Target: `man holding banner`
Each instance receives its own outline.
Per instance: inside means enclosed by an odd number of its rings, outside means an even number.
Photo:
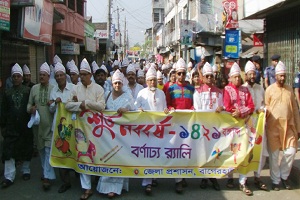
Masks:
[[[90,66],[86,59],[84,58],[81,63],[80,68],[80,73],[81,83],[75,87],[73,89],[66,105],[66,110],[74,112],[80,112],[88,109],[100,112],[105,109],[105,102],[104,91],[101,86],[97,84],[92,82],[91,79],[92,75]],[[80,174],[81,185],[83,189],[85,189],[84,193],[81,197],[81,199],[88,199],[93,193],[91,189],[91,175],[84,174]]]
[[[185,83],[186,71],[186,65],[185,61],[181,58],[177,61],[176,66],[176,72],[177,82],[169,87],[166,94],[167,105],[170,110],[181,109],[193,109],[193,98],[194,88],[192,85],[188,84]],[[183,190],[183,186],[187,185],[186,184],[185,180],[181,178],[177,178],[175,179],[176,185],[176,192],[180,194]]]
[[[163,91],[157,88],[157,73],[154,67],[152,65],[148,71],[147,70],[146,77],[146,82],[148,87],[140,91],[137,96],[135,103],[136,108],[142,111],[146,110],[151,111],[163,111],[166,113],[170,112],[169,111],[166,104],[166,99],[165,95]],[[152,184],[152,178],[144,178],[142,182],[142,186],[146,188],[145,189],[146,194],[150,194],[152,190],[151,188]]]
[[[231,113],[232,116],[236,118],[246,118],[254,112],[254,108],[255,108],[251,95],[247,87],[241,86],[241,74],[240,76],[241,71],[239,65],[235,62],[232,66],[230,70],[229,76],[231,81],[224,89],[224,106],[226,111]],[[252,191],[248,188],[246,184],[247,176],[243,174],[239,174],[239,188],[248,196],[253,195]],[[227,185],[227,187],[234,187],[233,182],[232,173],[230,176],[229,174],[229,179]]]
[[[223,95],[220,89],[213,85],[214,83],[214,78],[213,69],[210,64],[206,62],[202,70],[204,84],[197,88],[193,96],[194,105],[194,109],[198,111],[210,112],[214,112],[219,113],[223,110]],[[220,187],[218,183],[216,178],[209,178],[213,185],[213,188],[218,191],[220,190]],[[201,182],[200,186],[202,189],[206,189],[208,184],[208,183],[207,179],[202,179]]]
[[[287,179],[288,179],[293,163],[297,149],[297,143],[300,132],[299,113],[293,90],[291,87],[285,84],[286,73],[285,66],[280,60],[275,69],[275,74],[276,82],[268,87],[265,94],[265,102],[267,110],[266,124],[267,124],[266,128],[268,143],[270,162],[270,174],[272,182],[272,189],[276,191],[280,191],[279,183],[282,182],[284,188],[290,190],[292,189]],[[283,155],[280,163],[279,164],[280,151],[282,151]]]

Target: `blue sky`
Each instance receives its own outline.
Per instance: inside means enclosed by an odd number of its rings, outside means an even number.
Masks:
[[[144,31],[148,28],[152,27],[152,21],[151,17],[152,13],[152,0],[112,0],[112,22],[117,26],[117,13],[116,11],[117,7],[125,9],[120,12],[120,25],[121,33],[124,34],[124,26],[125,18],[126,16],[128,34],[129,34],[130,47],[137,43],[144,44]],[[93,22],[107,22],[108,8],[108,0],[87,0],[87,16],[92,16]]]

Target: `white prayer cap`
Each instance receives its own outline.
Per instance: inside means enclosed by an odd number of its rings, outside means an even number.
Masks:
[[[54,72],[56,73],[60,71],[64,73],[66,73],[65,67],[60,63],[58,63],[55,65]]]
[[[248,61],[245,66],[245,71],[246,75],[249,71],[255,71],[256,69],[254,64],[252,63],[254,62]]]
[[[66,67],[69,71],[70,69],[70,64],[71,64],[69,60],[66,64]]]
[[[46,72],[49,76],[50,74],[50,68],[48,64],[46,63],[48,62],[46,62],[42,64],[40,68],[40,72]]]
[[[144,71],[140,69],[139,69],[137,73],[137,77],[145,77]]]
[[[144,70],[146,73],[147,71],[151,66],[150,63],[149,63],[145,65]]]
[[[103,69],[104,70],[107,75],[108,73],[108,71],[105,65],[101,65],[100,69]]]
[[[126,74],[127,73],[131,72],[136,73],[136,71],[134,66],[135,65],[129,64],[126,70]]]
[[[168,65],[164,64],[163,64],[161,69],[163,70],[168,69]]]
[[[213,72],[217,72],[218,70],[218,69],[217,65],[213,65],[212,68]]]
[[[188,68],[190,67],[194,67],[193,66],[192,62],[189,62],[188,64]]]
[[[116,66],[120,67],[119,66],[119,61],[117,60],[116,59],[113,63],[113,67]]]
[[[213,70],[211,65],[210,65],[207,61],[204,65],[202,70],[203,76],[210,75],[212,75],[213,74]]]
[[[176,71],[181,70],[186,70],[186,65],[185,61],[181,58],[177,61],[176,66]]]
[[[56,54],[53,59],[53,63],[55,64],[60,63],[62,63],[62,61]]]
[[[241,72],[241,70],[239,66],[235,61],[230,70],[229,77],[230,75],[230,77],[234,75],[239,75]]]
[[[163,78],[163,76],[161,72],[162,71],[157,71],[157,79]]]
[[[129,63],[128,59],[124,59],[122,63],[122,66],[120,67],[126,67],[130,64]]]
[[[18,63],[17,63],[12,67],[11,72],[11,76],[15,74],[21,74],[19,75],[23,76],[23,72],[22,69]]]
[[[155,63],[151,63],[150,66],[150,67],[154,67],[156,70],[156,64]]]
[[[146,74],[146,80],[150,79],[151,78],[157,78],[157,71],[156,70],[152,65],[148,70]]]
[[[177,62],[173,63],[172,68],[172,69],[176,69],[176,63]]]
[[[31,74],[29,67],[25,64],[24,65],[22,69],[23,69],[23,74]]]
[[[85,59],[87,58],[84,58],[81,63],[80,66],[80,70],[87,71],[85,72],[91,73],[91,69],[89,64],[87,60]]]
[[[286,69],[285,64],[281,61],[280,60],[276,66],[275,71],[276,76],[278,74],[285,74],[286,73]]]
[[[114,73],[112,77],[112,83],[119,82],[123,83],[124,76],[123,73],[122,74],[118,68]]]
[[[71,61],[70,64],[70,70],[69,68],[71,74],[72,73],[77,73],[75,74],[79,75],[78,67],[74,64],[76,63]]]
[[[98,64],[94,61],[93,60],[92,65],[93,73],[95,73],[99,68]]]

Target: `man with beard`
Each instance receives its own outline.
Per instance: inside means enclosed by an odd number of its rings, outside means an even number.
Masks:
[[[33,85],[35,85],[35,83],[31,82],[31,74],[30,70],[26,64],[25,64],[22,69],[23,71],[23,76],[24,74],[23,78],[23,82],[22,84],[27,86],[31,88],[32,88]]]
[[[105,102],[104,91],[102,87],[95,83],[91,81],[92,74],[90,66],[86,59],[84,58],[81,63],[80,68],[80,72],[81,84],[74,87],[68,100],[66,106],[66,110],[73,112],[80,112],[88,109],[100,112],[105,109]],[[91,175],[85,174],[80,174],[81,186],[85,190],[80,199],[88,199],[93,193],[91,189]]]
[[[22,166],[22,176],[23,180],[30,180],[30,161],[32,157],[33,147],[33,134],[31,130],[27,127],[27,123],[30,119],[30,115],[26,111],[29,96],[30,92],[30,88],[22,84],[23,77],[23,73],[21,68],[17,63],[12,67],[11,73],[13,86],[5,91],[3,97],[1,117],[1,124],[3,139],[4,137],[3,146],[2,160],[4,163],[4,179],[1,184],[2,188],[6,188],[12,185],[14,181],[16,173],[16,161],[23,161]]]
[[[74,86],[72,83],[67,83],[66,78],[66,72],[65,68],[61,63],[57,63],[54,70],[55,74],[55,77],[57,84],[52,90],[50,96],[50,103],[49,101],[50,106],[49,108],[51,113],[55,113],[53,122],[52,131],[53,133],[55,128],[54,126],[56,119],[57,105],[61,103],[66,103],[69,97]],[[69,173],[70,169],[60,168],[59,169],[59,173],[62,180],[64,184],[59,188],[58,193],[62,193],[66,191],[71,188],[71,182]]]
[[[248,61],[245,67],[246,81],[243,85],[243,86],[248,88],[248,89],[251,94],[255,107],[255,111],[258,115],[260,112],[264,112],[264,90],[262,86],[256,83],[256,75],[257,71],[256,70],[256,66],[250,61]],[[264,143],[261,158],[261,163],[260,161],[258,171],[254,172],[255,179],[254,177],[254,182],[257,188],[263,190],[267,191],[268,189],[265,183],[260,179],[260,175],[261,171],[265,165],[266,157],[268,157],[267,146],[267,141],[265,135],[264,136]]]
[[[40,116],[40,122],[38,126],[33,126],[33,130],[35,139],[40,156],[43,170],[43,189],[47,191],[50,187],[50,180],[56,179],[55,173],[53,168],[50,164],[50,154],[52,135],[51,126],[52,128],[53,116],[51,112],[50,114],[49,107],[50,93],[53,87],[49,82],[50,76],[50,68],[46,62],[41,65],[39,75],[40,79],[40,83],[33,86],[30,92],[29,100],[27,106],[27,111],[35,116],[37,111]]]
[[[224,95],[223,99],[224,103],[224,107],[226,111],[231,113],[232,117],[237,118],[245,118],[253,113],[255,107],[250,93],[248,89],[248,88],[245,87],[241,85],[241,74],[240,76],[241,71],[239,65],[235,62],[232,66],[230,70],[229,76],[230,78],[230,82],[224,89]],[[247,175],[239,174],[239,186],[240,190],[244,192],[247,196],[249,196],[253,195],[252,191],[250,190],[246,184],[247,179]],[[227,183],[227,187],[233,187],[233,180],[232,175],[234,174],[230,174],[229,179]]]
[[[185,80],[186,74],[186,65],[185,61],[181,58],[177,61],[176,66],[176,72],[177,82],[172,85],[167,89],[166,96],[167,105],[169,110],[184,109],[193,109],[193,98],[194,88],[191,84],[186,84]],[[175,180],[176,184],[175,185],[175,189],[177,193],[182,193],[183,191],[183,186],[186,186],[186,183],[184,179],[180,178],[176,178]]]
[[[129,92],[132,96],[135,101],[140,90],[142,90],[144,87],[136,82],[136,73],[135,68],[131,63],[127,68],[126,72],[126,76],[128,81],[128,85],[125,91]]]
[[[289,177],[297,149],[298,138],[300,135],[299,113],[293,90],[289,85],[285,84],[286,74],[285,66],[280,60],[275,69],[276,82],[267,88],[265,94],[265,104],[267,109],[266,124],[266,131],[267,135],[270,164],[270,172],[272,183],[272,189],[276,191],[280,191],[279,183],[281,182],[286,190],[292,189],[287,179]],[[282,152],[283,156],[279,156],[280,152]]]
[[[99,85],[104,89],[104,93],[109,92],[107,91],[112,91],[112,86],[108,83],[106,79],[107,77],[107,75],[104,69],[102,68],[98,69],[96,70],[98,71],[96,71],[94,76],[95,82]]]

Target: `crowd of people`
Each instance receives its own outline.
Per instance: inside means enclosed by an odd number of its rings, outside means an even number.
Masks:
[[[147,110],[167,113],[178,110],[191,109],[198,111],[208,111],[217,113],[228,112],[235,118],[246,118],[255,113],[266,112],[266,120],[265,143],[260,164],[258,170],[254,172],[254,183],[260,190],[268,190],[268,186],[260,179],[260,174],[265,164],[266,158],[269,157],[270,175],[273,190],[280,191],[280,182],[285,189],[292,189],[288,179],[297,149],[297,143],[300,132],[299,113],[296,98],[299,98],[299,93],[295,95],[292,87],[286,84],[286,68],[279,55],[273,55],[272,60],[272,66],[266,68],[264,75],[266,90],[260,81],[263,74],[257,69],[258,61],[256,55],[245,64],[245,81],[241,77],[241,69],[237,62],[233,64],[228,75],[222,74],[216,65],[211,66],[204,58],[196,65],[191,62],[187,63],[181,58],[174,63],[160,64],[145,62],[130,63],[126,58],[122,62],[115,60],[111,66],[113,70],[109,72],[105,65],[100,66],[94,61],[90,64],[86,59],[82,60],[78,68],[72,59],[64,66],[61,59],[56,55],[53,60],[53,64],[49,66],[45,61],[40,67],[38,84],[31,83],[29,66],[24,65],[22,69],[18,62],[12,66],[11,77],[7,80],[1,108],[1,132],[4,139],[2,159],[4,166],[4,179],[1,184],[2,188],[10,187],[14,182],[16,174],[16,164],[21,163],[21,171],[23,180],[27,181],[31,178],[30,163],[33,153],[34,146],[36,146],[41,160],[42,174],[42,188],[47,191],[51,186],[51,180],[56,179],[55,171],[50,164],[51,145],[58,104],[64,103],[66,109],[74,114],[88,109],[101,112],[107,109],[122,113],[135,110],[143,111]],[[114,177],[98,177],[98,184],[96,190],[100,193],[106,194],[110,198],[121,194],[123,189],[129,190],[129,179]],[[85,191],[79,199],[88,199],[93,193],[91,181],[93,176],[86,174],[80,174],[81,187]],[[71,169],[60,168],[59,175],[63,183],[57,192],[62,193],[71,188],[70,173]],[[239,189],[248,196],[253,194],[247,184],[247,176],[239,173]],[[147,195],[152,192],[152,186],[156,186],[158,181],[150,178],[143,178],[142,183]],[[208,179],[216,191],[221,189],[216,178],[201,179],[200,187],[204,189],[208,187]],[[180,194],[187,185],[186,179],[175,178],[175,191]],[[226,187],[235,188],[233,176],[229,173]],[[295,88],[300,88],[299,77],[295,81]],[[284,155],[279,159],[280,151]]]

